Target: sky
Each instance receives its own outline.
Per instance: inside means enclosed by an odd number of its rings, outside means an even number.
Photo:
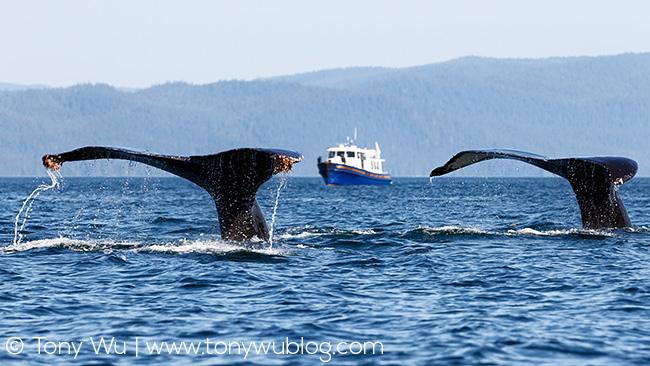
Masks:
[[[105,83],[118,87],[142,88],[174,81],[203,84],[232,79],[247,80],[327,69],[358,66],[406,67],[441,62],[464,56],[479,56],[505,58],[539,58],[563,56],[590,56],[650,52],[650,0],[442,0],[269,0],[263,1],[247,0],[229,1],[205,0],[0,0],[0,82],[26,85],[37,84],[62,87],[83,83]]]

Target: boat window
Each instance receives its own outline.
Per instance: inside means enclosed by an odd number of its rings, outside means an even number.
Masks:
[[[355,156],[355,152],[347,152],[347,157],[354,158]]]
[[[331,151],[328,153],[328,158],[330,158],[330,159],[335,157],[335,152]]]
[[[343,152],[337,152],[336,154],[342,158],[343,158],[345,157],[345,153]]]
[[[365,154],[363,153],[359,153],[359,157],[361,160],[365,160]]]

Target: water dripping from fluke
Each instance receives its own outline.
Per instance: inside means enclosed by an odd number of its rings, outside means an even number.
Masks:
[[[44,183],[38,186],[27,198],[24,202],[15,219],[15,229],[13,245],[19,245],[23,237],[23,236],[20,232],[24,229],[29,213],[34,201],[40,194],[42,192],[58,187],[62,178],[61,174],[56,170],[49,168],[46,171],[51,180],[50,186]],[[19,229],[19,225],[21,214],[24,216]]]
[[[273,241],[274,227],[277,210],[279,203],[279,199],[281,190],[287,185],[288,179],[288,171],[283,171],[281,174],[281,178],[277,188],[275,200],[273,209],[272,213],[271,222],[269,233],[269,249],[272,249],[273,245]]]

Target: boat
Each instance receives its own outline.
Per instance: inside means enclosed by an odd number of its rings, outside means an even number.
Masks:
[[[380,158],[381,151],[377,142],[375,142],[375,149],[368,149],[360,148],[353,144],[353,140],[348,140],[347,144],[340,144],[335,147],[328,148],[326,161],[318,156],[318,169],[326,184],[331,186],[338,185],[390,185],[392,181],[389,172],[383,171],[382,164],[385,160]]]

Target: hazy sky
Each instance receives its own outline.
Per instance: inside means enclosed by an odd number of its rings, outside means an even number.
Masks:
[[[89,82],[128,87],[145,87],[170,81],[184,81],[200,84],[227,79],[250,79],[348,66],[379,66],[400,67],[427,64],[469,55],[498,57],[537,58],[553,56],[597,55],[650,51],[650,0],[448,0],[440,1],[324,0],[320,1],[300,0],[235,1],[163,0],[0,0],[0,82],[65,86]]]

